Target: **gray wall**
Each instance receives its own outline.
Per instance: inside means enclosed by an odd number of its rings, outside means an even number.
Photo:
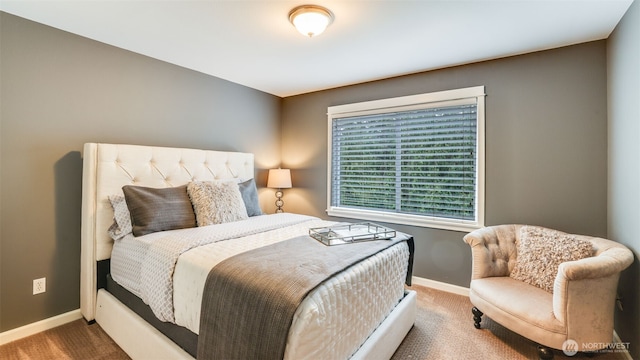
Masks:
[[[633,358],[640,359],[640,296],[639,292],[640,278],[640,238],[637,233],[640,222],[640,188],[639,184],[640,172],[640,3],[635,1],[625,15],[608,41],[608,64],[609,152],[608,231],[610,237],[628,246],[635,253],[635,262],[621,276],[619,290],[624,306],[624,312],[617,312],[616,329],[622,339],[631,343],[631,351]]]
[[[0,332],[79,308],[80,212],[81,197],[82,147],[84,142],[109,142],[255,152],[257,169],[267,169],[280,163],[280,98],[232,83],[83,38],[0,12],[0,74],[1,78],[0,191]],[[47,277],[47,293],[32,296],[32,279]],[[258,184],[264,186],[265,170],[259,170]]]
[[[282,155],[283,165],[291,168],[294,187],[285,191],[285,207],[286,211],[307,213],[326,217],[327,171],[327,106],[481,85],[486,86],[486,225],[513,223],[536,224],[574,233],[602,236],[607,234],[607,129],[606,48],[604,40],[569,47],[440,70],[285,98],[283,104],[283,142]],[[426,278],[467,287],[470,281],[471,265],[470,248],[461,240],[465,233],[392,225],[415,236],[416,244],[415,275]]]

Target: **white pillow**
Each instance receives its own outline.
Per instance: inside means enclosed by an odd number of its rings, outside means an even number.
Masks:
[[[579,260],[593,255],[593,250],[591,242],[577,238],[576,236],[555,230],[534,226],[524,226],[520,229],[519,240],[517,244],[517,257],[515,265],[511,272],[510,277],[540,288],[553,294],[553,288],[559,265],[564,262]]]
[[[132,227],[130,213],[125,198],[123,194],[109,195],[108,197],[114,212],[114,223],[108,228],[108,233],[112,239],[119,240],[128,234],[132,233]]]
[[[196,181],[188,184],[187,191],[192,202],[198,226],[204,226],[229,222],[244,220],[248,218],[247,211],[237,183],[232,181]]]

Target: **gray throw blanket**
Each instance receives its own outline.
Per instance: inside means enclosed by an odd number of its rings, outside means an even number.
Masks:
[[[409,261],[407,279],[410,279],[413,259],[413,238],[400,234],[395,239],[371,241],[335,246],[326,246],[308,236],[298,237],[237,255],[216,265],[209,274],[204,288],[198,344],[197,359],[283,359],[288,335],[296,309],[308,293],[327,279],[352,265],[403,241],[408,241],[411,256]]]

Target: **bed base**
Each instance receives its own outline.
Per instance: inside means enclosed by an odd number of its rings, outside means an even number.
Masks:
[[[367,360],[390,359],[413,326],[416,318],[417,297],[416,292],[412,290],[408,290],[403,298],[382,323],[376,329],[359,349],[351,358],[351,360]]]
[[[188,353],[147,322],[104,289],[98,290],[95,320],[100,326],[132,359],[194,359]]]
[[[148,323],[104,289],[100,289],[97,296],[96,321],[101,327],[132,359],[186,359],[193,360],[193,357]],[[413,325],[416,317],[416,291],[409,290],[390,314],[371,335],[351,359],[390,359]]]

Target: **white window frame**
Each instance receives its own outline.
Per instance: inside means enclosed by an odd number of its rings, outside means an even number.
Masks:
[[[327,214],[331,216],[401,224],[415,226],[467,232],[484,226],[485,188],[485,93],[484,85],[466,88],[370,101],[328,107],[328,152],[327,175]],[[411,108],[428,106],[438,102],[467,99],[476,97],[477,124],[477,137],[476,142],[477,160],[475,206],[475,220],[465,220],[419,215],[397,213],[332,206],[331,202],[332,192],[332,132],[333,118],[389,112],[393,110],[407,110]]]

